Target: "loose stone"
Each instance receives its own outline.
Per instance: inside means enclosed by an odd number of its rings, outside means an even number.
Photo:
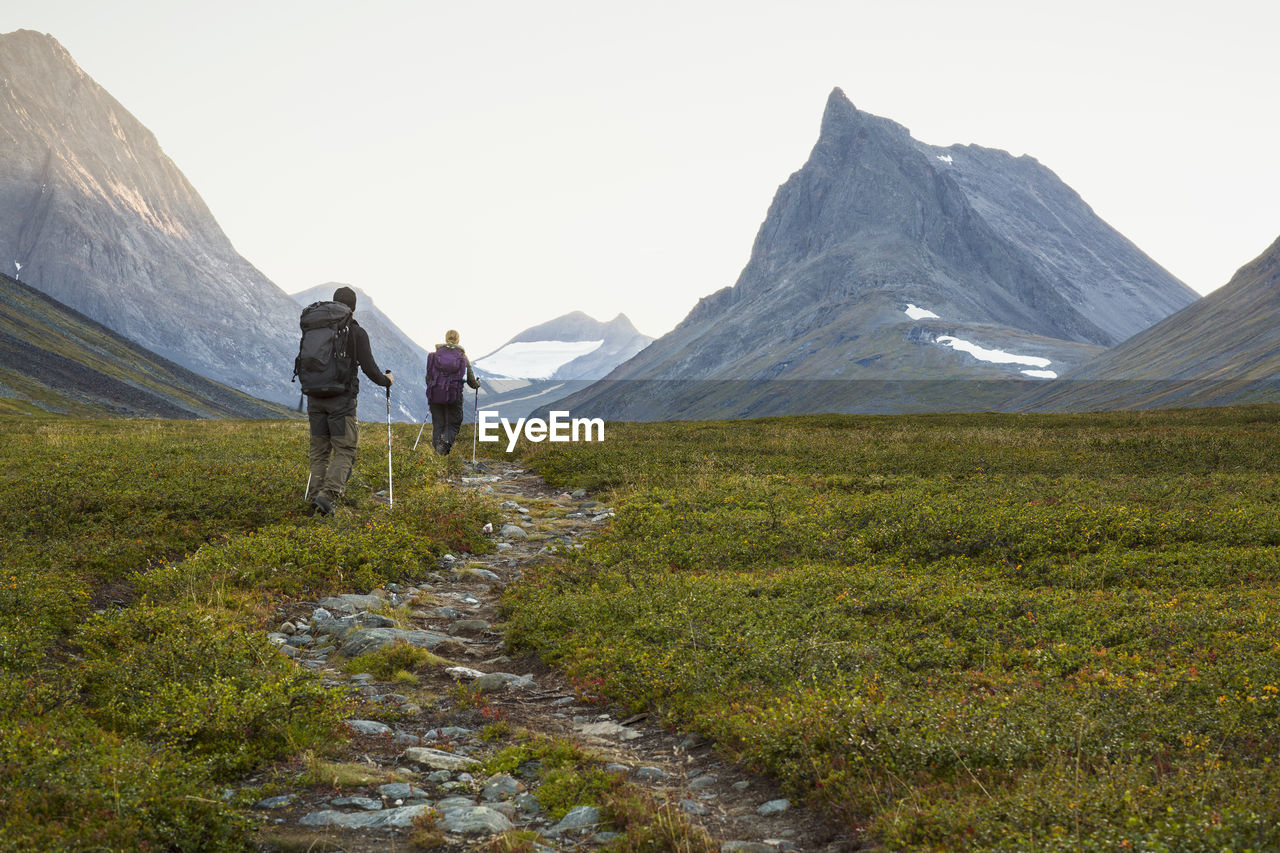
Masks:
[[[340,797],[331,800],[329,804],[337,808],[358,808],[368,811],[374,811],[381,810],[383,806],[382,800],[366,797]]]
[[[388,783],[378,787],[378,792],[384,801],[396,801],[423,800],[428,798],[428,793],[421,789],[408,783]]]
[[[548,835],[557,835],[569,832],[584,832],[593,829],[601,823],[601,814],[596,808],[589,806],[579,806],[570,810],[560,822],[546,831]]]
[[[478,761],[438,750],[422,747],[411,747],[404,751],[403,756],[406,761],[438,770],[457,771],[480,765]]]
[[[474,806],[463,808],[442,810],[442,823],[447,832],[465,836],[486,836],[514,830],[514,824],[502,813],[490,807],[484,806]]]
[[[789,809],[791,805],[788,799],[777,799],[765,803],[756,809],[758,815],[765,816],[770,816],[782,813]]]
[[[287,808],[294,802],[296,796],[292,794],[278,796],[272,797],[261,800],[254,804],[254,809],[271,810]]]
[[[306,826],[332,826],[353,829],[385,829],[410,827],[416,818],[426,813],[431,808],[429,804],[424,803],[415,805],[364,813],[346,813],[333,810],[325,810],[311,813],[300,819],[299,824]]]
[[[516,779],[508,774],[499,774],[492,777],[485,782],[482,792],[482,798],[489,802],[506,799],[514,796],[525,790],[525,786]]]

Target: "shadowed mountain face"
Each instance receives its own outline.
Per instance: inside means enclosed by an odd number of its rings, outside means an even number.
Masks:
[[[1079,196],[1033,159],[973,146],[932,147],[914,140],[900,124],[858,111],[837,88],[829,98],[817,143],[807,163],[780,188],[756,237],[751,256],[736,284],[703,299],[679,326],[593,387],[556,404],[558,408],[619,419],[708,418],[814,411],[911,411],[998,407],[1025,382],[1064,372],[1197,299],[1196,295],[1093,214]]]
[[[297,403],[296,387],[289,383],[299,335],[297,305],[234,250],[198,194],[159,146],[153,135],[80,69],[55,39],[28,30],[0,35],[0,139],[6,152],[0,162],[0,268],[167,359],[265,399]]]
[[[43,411],[78,415],[183,418],[278,418],[290,415],[287,407],[254,399],[241,392],[212,381],[148,351],[88,317],[7,276],[0,276],[0,399],[0,411]]]
[[[1280,400],[1280,239],[1254,260],[1239,270],[1229,283],[1017,403],[1020,409],[1049,411],[1078,411],[1223,405]]]

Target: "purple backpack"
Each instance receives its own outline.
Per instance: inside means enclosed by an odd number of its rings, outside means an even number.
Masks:
[[[441,346],[429,355],[426,376],[426,395],[429,403],[454,403],[462,398],[462,385],[466,377],[467,362],[465,354],[460,348]]]

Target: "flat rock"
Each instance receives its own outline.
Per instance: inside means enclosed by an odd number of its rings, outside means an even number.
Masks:
[[[756,809],[757,814],[764,816],[772,816],[786,811],[792,806],[788,799],[777,799],[766,802]]]
[[[441,822],[446,831],[457,835],[468,836],[487,836],[509,831],[515,828],[513,823],[505,815],[493,808],[485,806],[469,806],[443,810]]]
[[[579,832],[591,830],[598,826],[602,819],[599,810],[590,806],[579,806],[570,810],[561,821],[546,831],[550,835],[557,835],[569,832]]]
[[[310,813],[299,820],[302,826],[337,827],[352,829],[380,829],[407,828],[411,826],[414,819],[426,813],[430,808],[429,803],[415,805],[373,812],[353,813],[346,813],[334,810],[324,810]]]
[[[380,608],[385,604],[385,600],[375,595],[363,595],[350,593],[323,599],[317,603],[319,607],[331,611],[338,611],[348,613],[355,613]]]
[[[406,630],[395,628],[368,628],[354,631],[344,639],[341,650],[344,655],[355,657],[392,645],[399,641],[418,647],[433,650],[442,644],[450,640],[448,636],[434,632],[419,630]]]
[[[336,808],[358,808],[368,811],[377,811],[383,809],[383,804],[381,800],[368,797],[341,797],[330,800],[330,804]]]
[[[640,737],[639,733],[634,730],[612,721],[601,721],[573,726],[576,730],[590,736],[615,738],[624,741],[633,740]]]
[[[383,799],[390,801],[400,800],[404,801],[411,800],[425,800],[429,796],[427,792],[409,783],[388,783],[378,787],[378,792]]]
[[[508,774],[498,774],[488,779],[484,784],[482,791],[482,798],[486,801],[495,801],[510,798],[524,791],[526,786],[518,780]]]
[[[504,524],[500,530],[499,534],[502,538],[515,539],[528,539],[528,533],[522,528],[517,525],[511,524]]]
[[[634,774],[635,778],[640,781],[652,783],[665,781],[669,778],[669,774],[660,768],[649,766],[637,768]]]
[[[518,688],[525,688],[533,686],[532,676],[519,676],[509,673],[496,672],[482,675],[473,682],[473,686],[481,693],[494,693],[511,687]]]
[[[403,756],[406,761],[436,770],[443,770],[452,771],[468,769],[478,766],[480,762],[466,757],[425,747],[411,747],[404,751]]]
[[[289,807],[293,803],[296,798],[294,794],[289,794],[263,799],[254,804],[254,809],[271,810],[280,809]]]

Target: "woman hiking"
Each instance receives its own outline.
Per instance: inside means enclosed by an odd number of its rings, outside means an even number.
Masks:
[[[481,383],[476,379],[464,350],[459,344],[460,336],[456,330],[448,330],[445,335],[445,343],[437,345],[434,352],[428,355],[426,371],[426,389],[433,429],[432,440],[435,454],[448,456],[464,420],[464,403],[462,387],[464,383],[473,389],[478,389]]]

